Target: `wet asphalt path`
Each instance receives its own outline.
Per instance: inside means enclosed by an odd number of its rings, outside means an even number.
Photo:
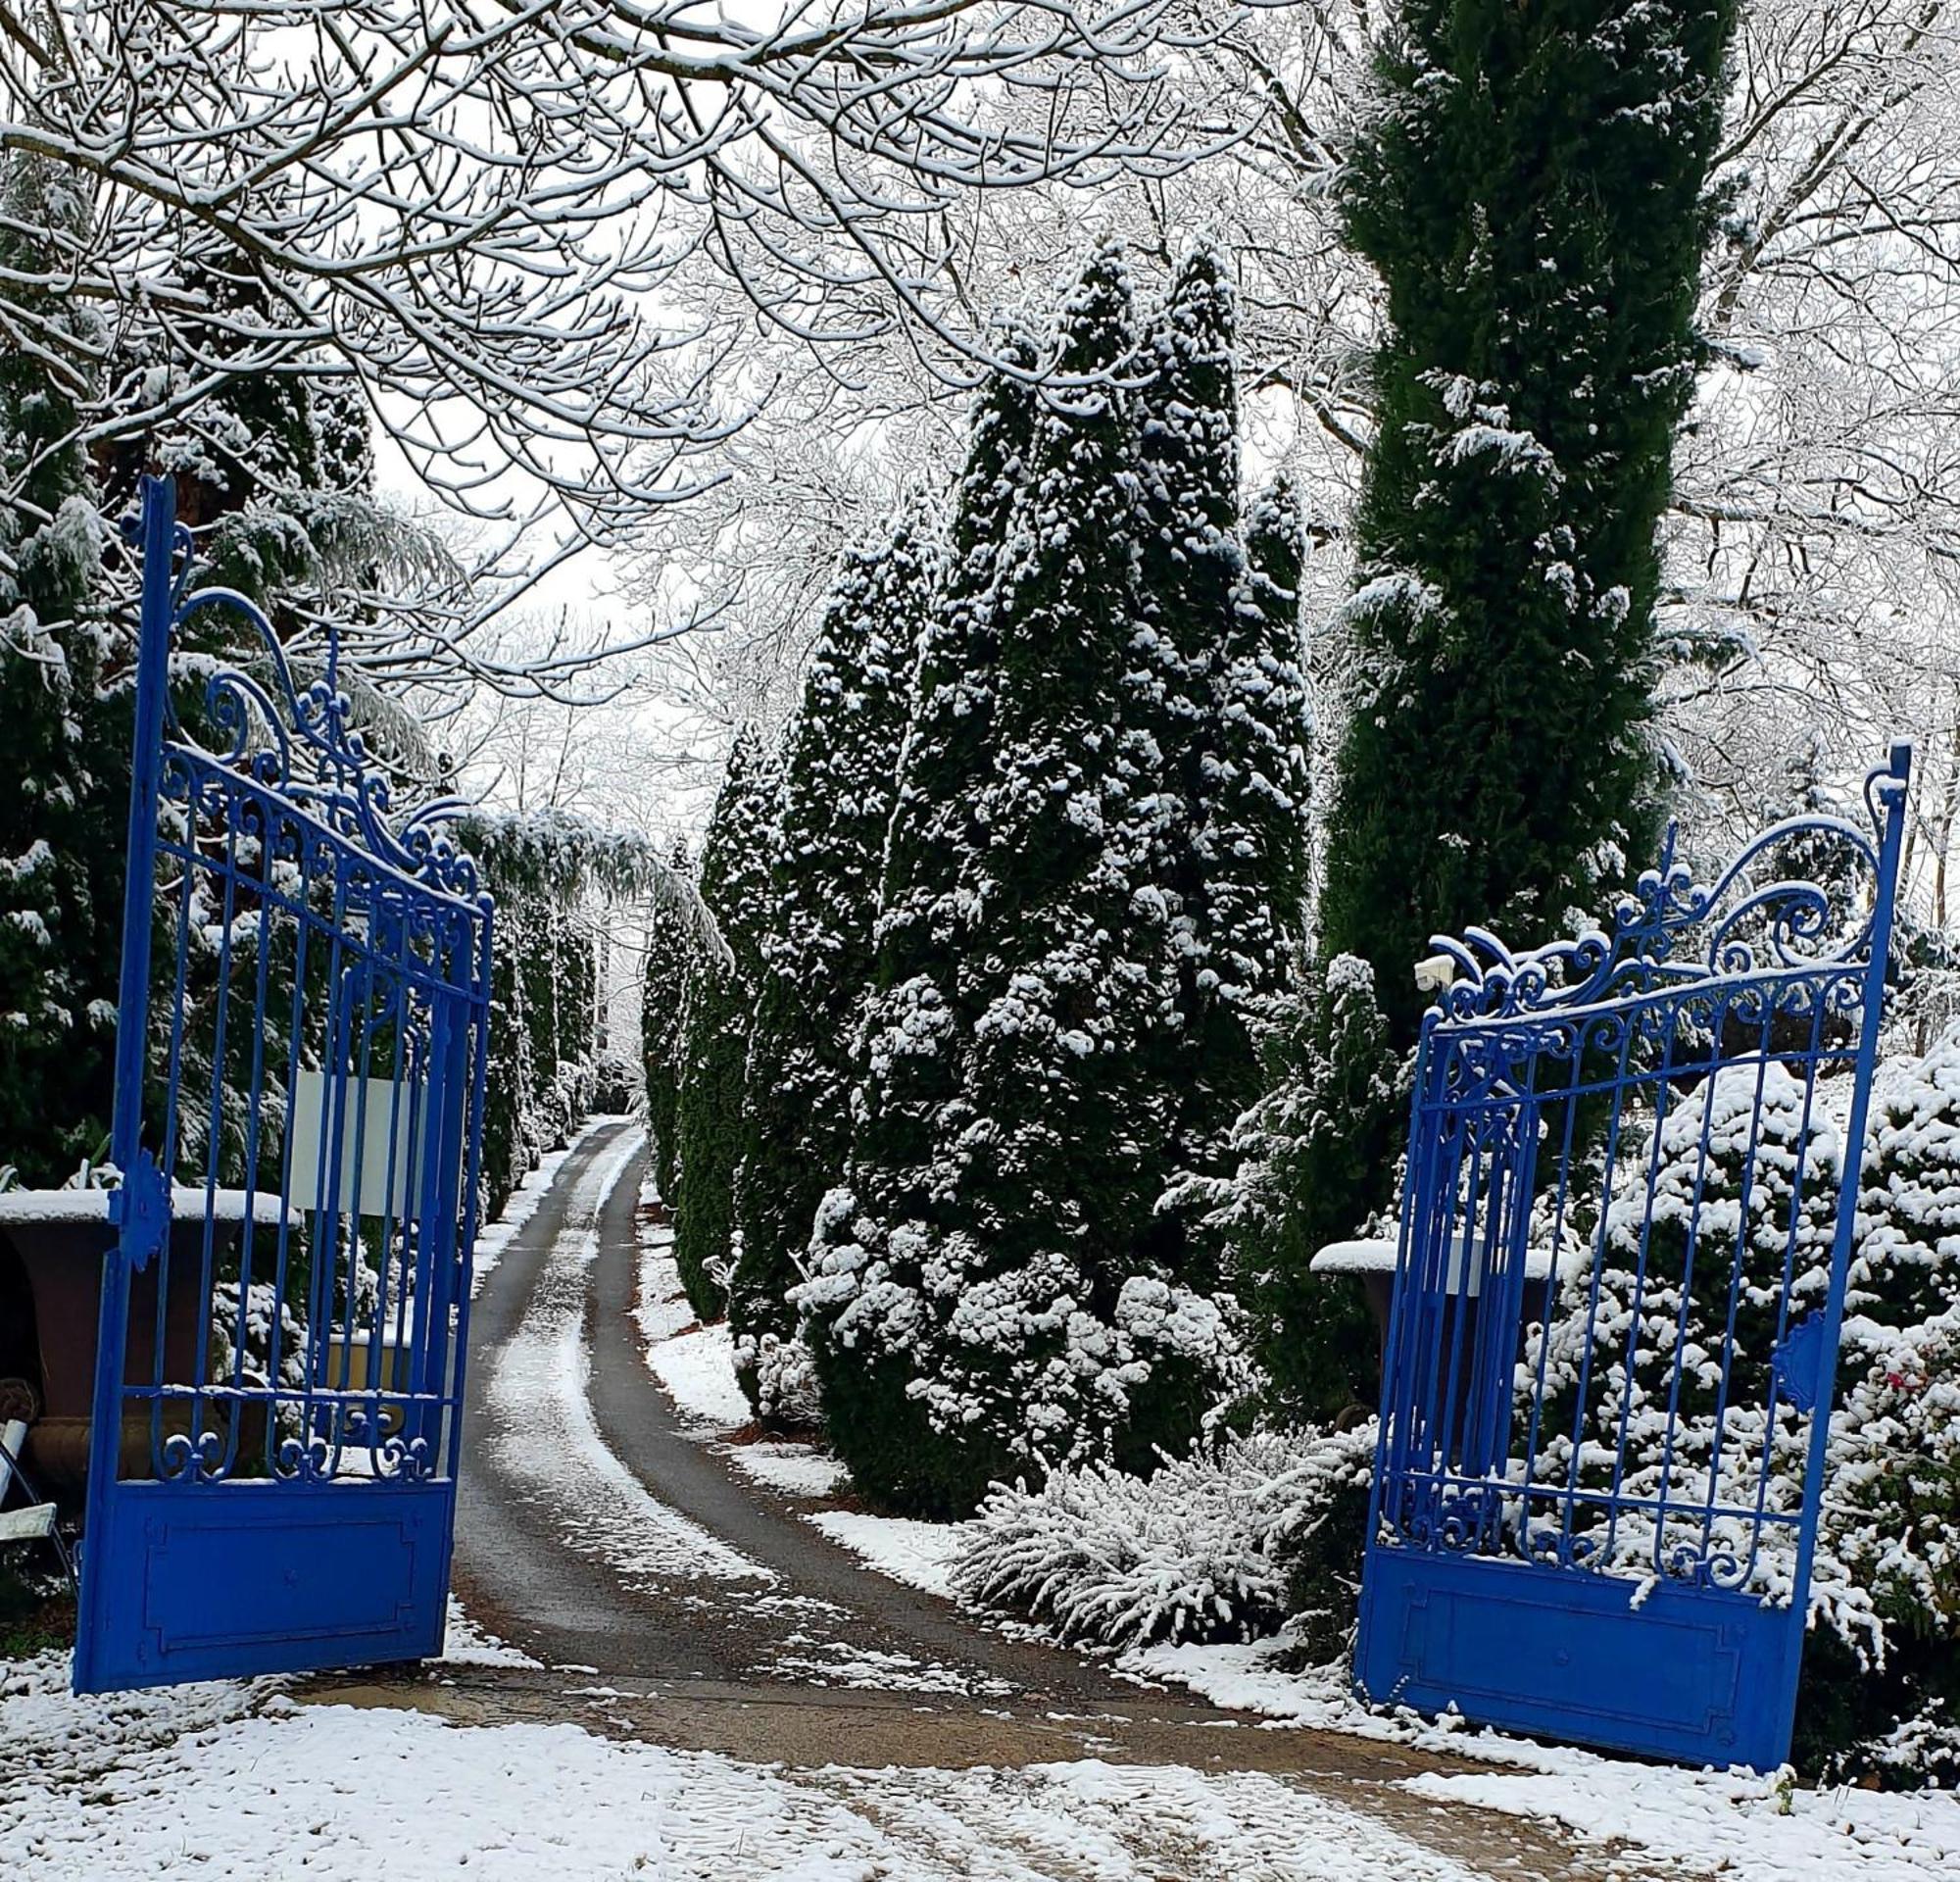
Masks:
[[[833,1690],[887,1665],[899,1691],[1044,1702],[1078,1709],[1136,1705],[1139,1687],[1060,1650],[986,1630],[944,1602],[875,1573],[799,1517],[821,1504],[784,1497],[748,1479],[684,1426],[647,1369],[634,1318],[643,1153],[618,1165],[632,1125],[605,1126],[582,1143],[486,1279],[472,1309],[470,1385],[458,1522],[457,1587],[472,1619],[547,1663],[642,1678]],[[740,1559],[680,1537],[634,1534],[646,1513],[627,1508],[617,1465],[656,1503]],[[560,1346],[549,1363],[537,1353],[539,1320],[576,1327],[590,1365],[582,1382]],[[589,1424],[563,1401],[582,1393]],[[603,1200],[595,1193],[611,1170],[618,1173]],[[566,1261],[592,1233],[586,1261]],[[616,1465],[591,1455],[593,1435]]]

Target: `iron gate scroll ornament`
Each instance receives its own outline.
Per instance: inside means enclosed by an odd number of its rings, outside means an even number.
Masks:
[[[1911,758],[1903,744],[1865,784],[1870,828],[1833,816],[1792,819],[1763,832],[1712,885],[1697,885],[1668,844],[1605,931],[1515,956],[1482,929],[1438,944],[1454,971],[1424,1023],[1418,1053],[1355,1661],[1357,1684],[1375,1701],[1684,1761],[1773,1768],[1788,1755],[1808,1603],[1863,1141],[1885,995]]]
[[[329,636],[320,676],[302,684],[264,613],[232,590],[192,587],[194,553],[168,480],[144,479],[141,516],[142,602],[111,1157],[123,1178],[111,1203],[118,1243],[104,1259],[74,1685],[80,1692],[414,1658],[439,1653],[446,1613],[487,1050],[491,910],[470,863],[443,834],[451,803],[398,820],[341,686],[337,642]],[[207,615],[251,643],[238,666],[199,653],[185,628]]]

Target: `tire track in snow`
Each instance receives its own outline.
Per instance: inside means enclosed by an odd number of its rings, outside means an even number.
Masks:
[[[498,1466],[526,1503],[551,1511],[565,1546],[610,1568],[627,1587],[701,1576],[774,1584],[775,1574],[658,1501],[608,1445],[594,1422],[587,1394],[592,1363],[586,1326],[590,1271],[599,1255],[598,1220],[607,1201],[646,1143],[643,1130],[625,1131],[612,1155],[584,1171],[566,1204],[563,1228],[553,1243],[520,1325],[494,1355],[486,1398],[502,1429],[492,1445]]]

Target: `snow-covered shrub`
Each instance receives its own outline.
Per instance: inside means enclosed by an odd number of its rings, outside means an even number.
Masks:
[[[735,1365],[761,1422],[770,1428],[790,1430],[820,1430],[824,1421],[820,1382],[811,1352],[800,1339],[766,1333],[738,1335],[735,1342]]]
[[[1800,1510],[1808,1421],[1784,1402],[1765,1419],[1785,1246],[1795,1231],[1789,1322],[1823,1305],[1832,1255],[1848,1084],[1822,1079],[1812,1101],[1781,1063],[1733,1065],[1674,1102],[1660,1129],[1650,1188],[1644,1152],[1607,1208],[1605,1259],[1594,1305],[1580,1297],[1546,1333],[1546,1441],[1537,1457],[1539,1480],[1604,1489],[1625,1437],[1623,1493],[1652,1499],[1666,1482],[1670,1530],[1657,1549],[1650,1516],[1623,1510],[1602,1567],[1634,1576],[1701,1555],[1701,1511],[1708,1500],[1791,1516]],[[1822,1519],[1809,1604],[1811,1631],[1798,1722],[1800,1757],[1814,1769],[1896,1768],[1904,1758],[1956,1759],[1952,1721],[1960,1714],[1960,1028],[1920,1058],[1886,1062],[1876,1079],[1861,1170]],[[1786,1599],[1793,1570],[1793,1530],[1717,1518],[1707,1542],[1711,1558],[1729,1552],[1751,1593]],[[1731,1279],[1739,1235],[1752,1252],[1731,1307]],[[1582,1408],[1577,1381],[1589,1342],[1595,1353]],[[1570,1461],[1575,1427],[1585,1448],[1576,1474]],[[1734,1342],[1724,1389],[1724,1340]]]
[[[1168,1461],[1151,1478],[1136,1477],[1102,1462],[1053,1472],[1039,1489],[997,1487],[981,1507],[954,1571],[954,1586],[964,1599],[1031,1613],[1067,1639],[1116,1646],[1250,1638],[1276,1630],[1295,1606],[1298,1559],[1316,1542],[1358,1557],[1360,1529],[1376,1440],[1372,1426],[1345,1433],[1268,1432],[1227,1437],[1214,1451]]]

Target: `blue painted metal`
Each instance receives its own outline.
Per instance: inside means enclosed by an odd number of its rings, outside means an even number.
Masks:
[[[443,835],[449,803],[399,820],[353,719],[331,639],[318,677],[302,685],[264,614],[235,592],[192,586],[194,553],[168,480],[145,479],[139,524],[143,579],[112,1156],[125,1177],[111,1203],[118,1243],[105,1257],[74,1677],[77,1692],[420,1657],[440,1651],[451,1548],[487,1048],[492,913],[469,862]],[[251,651],[237,666],[213,661],[191,632],[215,621]],[[130,1275],[155,1265],[154,1310],[132,1317]]]
[[[1604,930],[1516,956],[1482,929],[1436,943],[1455,967],[1420,1036],[1355,1659],[1356,1683],[1370,1699],[1681,1761],[1776,1767],[1788,1755],[1868,1107],[1883,1010],[1911,758],[1902,744],[1865,787],[1871,828],[1836,817],[1793,819],[1766,831],[1706,887],[1667,848]],[[1827,857],[1826,880],[1791,879],[1790,864]]]

